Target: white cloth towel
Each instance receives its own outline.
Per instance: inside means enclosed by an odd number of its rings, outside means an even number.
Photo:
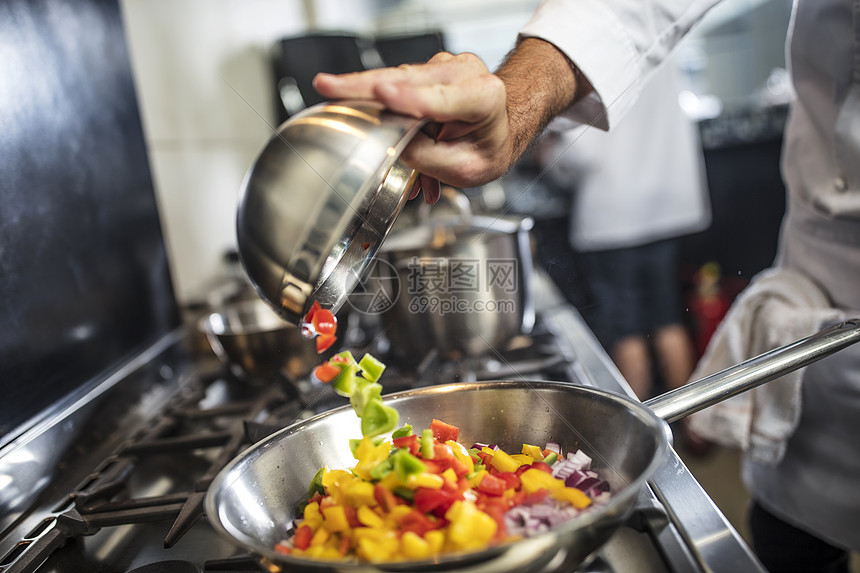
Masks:
[[[817,332],[826,323],[843,319],[843,313],[831,307],[827,297],[811,279],[796,271],[784,268],[773,268],[759,273],[739,296],[717,330],[692,376],[696,380],[783,345]],[[801,408],[801,383],[804,369],[800,369],[752,390],[729,399],[692,415],[688,422],[692,431],[714,442],[743,449],[753,460],[766,465],[776,465],[783,457],[787,442],[798,424]]]

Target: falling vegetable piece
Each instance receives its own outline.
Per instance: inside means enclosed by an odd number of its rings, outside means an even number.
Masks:
[[[342,369],[332,363],[327,361],[314,369],[314,376],[322,382],[325,383],[330,383],[340,375],[342,371]]]
[[[311,338],[316,337],[316,347],[317,353],[322,353],[329,349],[337,339],[336,335],[337,325],[337,319],[330,310],[322,308],[318,301],[314,301],[312,304],[301,325],[302,334],[307,338]]]

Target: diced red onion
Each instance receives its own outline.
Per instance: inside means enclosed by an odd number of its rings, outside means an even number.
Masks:
[[[554,478],[565,480],[572,474],[578,471],[578,468],[577,464],[567,459],[560,459],[552,465],[552,474]]]
[[[546,443],[545,450],[549,450],[557,453],[559,457],[562,457],[562,450],[560,444],[551,441]]]
[[[571,462],[575,464],[577,469],[584,470],[589,470],[591,466],[592,459],[590,457],[580,450],[577,450],[574,454],[568,453],[566,459]]]

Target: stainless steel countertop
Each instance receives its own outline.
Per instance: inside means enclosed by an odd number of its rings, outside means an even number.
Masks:
[[[668,459],[649,484],[655,495],[668,510],[674,523],[703,571],[724,573],[753,572],[767,573],[740,535],[710,498],[674,450],[670,448]],[[579,367],[578,376],[595,387],[626,394],[631,397],[635,395],[576,309],[566,301],[543,273],[538,273],[536,293],[537,309],[543,316],[548,327],[569,345]]]

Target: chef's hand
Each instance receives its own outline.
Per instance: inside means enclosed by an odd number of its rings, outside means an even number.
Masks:
[[[400,66],[344,75],[317,74],[313,85],[322,96],[333,99],[350,98],[376,99],[394,111],[414,117],[427,117],[440,124],[441,129],[435,138],[422,132],[414,138],[402,155],[403,162],[420,172],[419,184],[429,204],[439,199],[439,181],[457,187],[473,187],[495,180],[506,172],[550,119],[572,103],[576,94],[576,78],[570,62],[552,44],[532,38],[521,41],[496,74],[491,73],[476,55],[467,53],[458,55],[439,53],[425,64]],[[412,197],[419,191],[416,185]]]

